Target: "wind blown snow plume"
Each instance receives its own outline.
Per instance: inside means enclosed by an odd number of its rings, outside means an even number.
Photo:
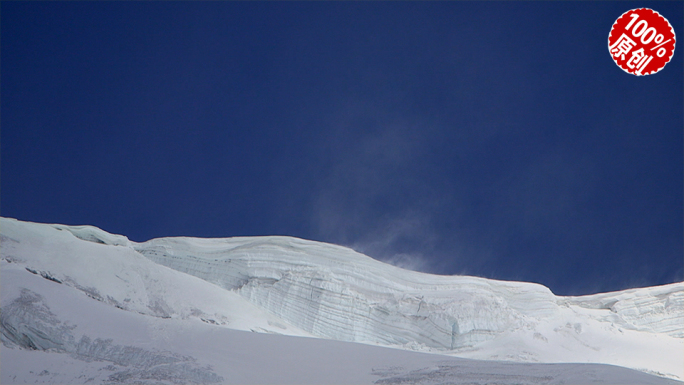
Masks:
[[[217,239],[165,238],[137,243],[90,226],[41,225],[2,218],[0,223],[2,264],[2,310],[0,314],[3,383],[40,382],[288,383],[371,383],[475,383],[482,382],[521,383],[599,382],[606,383],[666,383],[684,376],[684,285],[677,284],[576,297],[557,297],[543,285],[460,276],[438,276],[406,270],[383,263],[344,247],[288,237],[248,237]],[[311,357],[308,363],[279,355],[298,347],[297,357]],[[262,364],[276,367],[272,378],[254,367]],[[540,363],[571,363],[587,365],[581,369]],[[370,344],[396,348],[378,354]],[[613,366],[588,364],[611,364],[642,371],[635,372]],[[276,349],[261,353],[262,346]],[[320,352],[336,352],[324,358]]]

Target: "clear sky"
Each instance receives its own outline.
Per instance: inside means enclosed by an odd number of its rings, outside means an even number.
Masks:
[[[672,61],[658,74],[638,77],[625,73],[611,60],[606,43],[613,21],[631,8],[650,7],[669,19],[679,40],[683,38],[684,2],[485,2],[1,2],[1,134],[0,215],[28,221],[94,225],[137,241],[166,236],[225,237],[243,235],[288,235],[350,246],[373,257],[421,271],[536,282],[549,286],[556,294],[581,294],[684,280],[683,169],[684,94],[682,44],[678,42]]]

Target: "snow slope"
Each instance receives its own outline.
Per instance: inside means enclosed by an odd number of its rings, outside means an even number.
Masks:
[[[544,286],[526,283],[496,281],[470,277],[443,277],[407,271],[374,260],[343,247],[285,237],[264,237],[217,239],[168,238],[139,243],[87,226],[42,225],[2,218],[0,224],[2,265],[0,326],[2,333],[1,383],[46,382],[93,382],[242,383],[411,383],[417,382],[490,383],[587,383],[669,383],[662,377],[684,378],[683,305],[684,286],[679,284],[578,297],[556,297]],[[455,356],[494,360],[540,362],[585,362],[615,364],[662,376],[657,377],[612,366],[581,364],[547,365],[464,360]],[[360,342],[403,348],[393,349],[338,341]],[[243,331],[288,335],[284,336],[249,333]],[[437,353],[426,355],[405,349]]]
[[[557,297],[546,287],[532,283],[510,282],[463,276],[439,276],[404,270],[378,261],[343,247],[286,237],[251,237],[222,239],[163,238],[132,245],[136,250],[155,262],[198,277],[235,292],[286,321],[315,335],[338,340],[370,343],[452,354],[464,357],[534,362],[596,362],[613,364],[655,372],[679,379],[684,378],[684,285],[676,284],[580,297]]]

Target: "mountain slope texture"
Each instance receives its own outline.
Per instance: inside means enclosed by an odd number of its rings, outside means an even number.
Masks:
[[[553,383],[679,383],[684,377],[684,283],[573,297],[556,296],[543,285],[460,276],[440,276],[404,270],[375,260],[344,247],[289,237],[246,237],[215,239],[164,238],[138,243],[93,227],[38,224],[4,218],[0,220],[1,288],[0,328],[2,341],[0,383],[423,383],[427,384],[458,383],[548,384]]]

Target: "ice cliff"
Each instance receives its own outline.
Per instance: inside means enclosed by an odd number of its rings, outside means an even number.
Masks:
[[[223,239],[165,238],[132,245],[135,250],[155,262],[192,275],[238,293],[268,311],[315,335],[339,340],[388,344],[417,344],[444,350],[462,349],[493,338],[504,332],[534,326],[538,321],[556,316],[562,307],[574,306],[591,309],[604,310],[596,318],[627,329],[666,334],[675,337],[684,337],[684,285],[678,284],[577,297],[557,297],[546,287],[531,283],[499,281],[473,277],[432,275],[401,269],[375,260],[344,247],[287,237],[251,237]]]
[[[684,287],[682,283],[576,297],[557,297],[546,287],[532,283],[500,281],[466,276],[440,276],[404,270],[375,260],[344,247],[289,237],[247,237],[216,239],[163,238],[137,243],[90,226],[41,225],[1,218],[3,272],[29,274],[61,286],[70,287],[103,304],[133,313],[165,319],[198,319],[207,324],[245,330],[375,344],[472,358],[536,362],[591,362],[615,364],[673,378],[684,379]],[[2,337],[5,344],[53,344],[67,352],[91,348],[92,343],[59,328],[58,339],[44,339],[40,334],[18,331],[18,303],[38,298],[27,292],[10,294],[3,284]],[[30,342],[21,339],[32,335]]]
[[[544,286],[524,283],[495,281],[471,277],[451,277],[430,275],[401,269],[375,260],[343,247],[286,237],[255,237],[251,238],[212,239],[166,238],[133,245],[135,250],[155,262],[216,284],[226,289],[234,291],[277,316],[315,335],[338,340],[396,345],[412,343],[444,350],[460,349],[493,338],[501,332],[522,327],[532,318],[549,317],[557,311],[556,297]]]

